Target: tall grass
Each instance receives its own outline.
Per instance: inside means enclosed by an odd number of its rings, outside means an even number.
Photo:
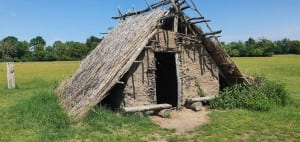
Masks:
[[[273,81],[266,80],[265,78],[257,78],[257,84],[249,85],[251,86],[246,86],[241,84],[237,84],[231,87],[225,88],[216,99],[210,102],[211,108],[228,109],[241,108],[250,110],[261,111],[265,111],[269,110],[274,106],[284,106],[287,104],[288,100],[288,94],[283,85],[275,82]]]

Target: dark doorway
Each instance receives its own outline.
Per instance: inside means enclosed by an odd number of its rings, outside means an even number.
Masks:
[[[177,107],[178,99],[178,85],[177,80],[176,69],[175,54],[173,53],[155,53],[156,63],[156,83],[157,103],[159,104],[166,103],[170,104],[174,107]]]

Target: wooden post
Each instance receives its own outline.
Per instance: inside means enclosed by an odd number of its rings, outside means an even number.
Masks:
[[[178,94],[177,95],[178,99],[177,106],[178,110],[181,106],[181,102],[182,92],[182,86],[181,73],[180,62],[178,56],[178,54],[175,54],[175,59],[176,69],[177,79],[177,83],[178,89],[177,87],[178,91],[177,89]]]
[[[147,63],[147,83],[148,87],[150,83],[149,80],[149,74],[148,76],[149,70],[149,56],[148,49],[146,49]]]
[[[8,89],[15,89],[15,81],[14,70],[14,66],[13,62],[8,62],[7,65],[7,77]]]

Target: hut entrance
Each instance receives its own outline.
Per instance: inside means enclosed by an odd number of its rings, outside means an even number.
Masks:
[[[176,70],[175,54],[173,53],[155,53],[156,63],[156,91],[157,103],[159,104],[166,103],[170,104],[174,107],[177,107],[178,99],[178,88]]]

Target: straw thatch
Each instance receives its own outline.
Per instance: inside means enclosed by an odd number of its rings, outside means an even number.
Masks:
[[[90,107],[94,106],[106,97],[107,93],[128,70],[148,42],[148,41],[156,31],[156,27],[160,18],[166,13],[166,11],[160,10],[156,10],[147,15],[139,15],[130,17],[125,21],[123,21],[107,35],[105,39],[82,61],[80,67],[72,77],[72,78],[61,84],[58,90],[62,105],[66,108],[71,117],[78,118],[85,114]]]

